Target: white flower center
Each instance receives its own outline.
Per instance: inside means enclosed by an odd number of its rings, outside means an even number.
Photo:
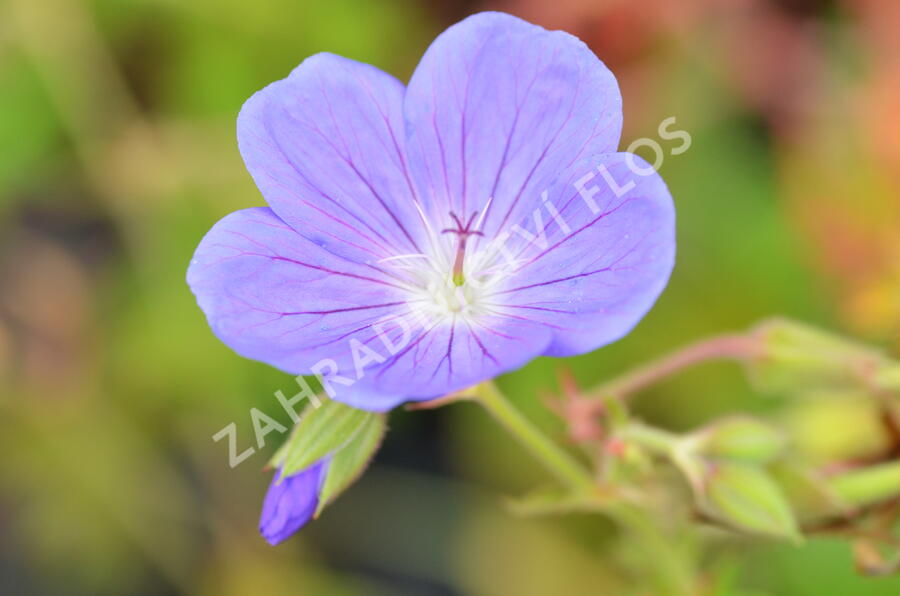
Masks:
[[[474,215],[465,222],[451,213],[452,226],[436,233],[428,225],[429,245],[425,254],[398,255],[383,260],[391,264],[391,269],[400,273],[401,285],[408,293],[408,304],[414,316],[428,326],[459,319],[468,323],[475,323],[481,317],[497,312],[499,305],[492,298],[508,273],[501,251],[496,245],[486,241],[474,226],[475,219]]]

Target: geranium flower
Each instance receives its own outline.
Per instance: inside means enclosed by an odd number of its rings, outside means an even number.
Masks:
[[[482,12],[447,29],[429,47],[407,86],[375,68],[327,53],[310,56],[285,79],[269,85],[245,102],[238,119],[238,139],[242,157],[269,207],[236,211],[216,224],[199,245],[187,275],[189,283],[217,336],[238,353],[295,374],[320,374],[334,398],[364,409],[385,410],[403,401],[431,399],[513,370],[540,355],[569,356],[590,351],[625,336],[650,308],[667,282],[674,260],[674,212],[668,190],[652,168],[635,156],[617,152],[622,122],[621,99],[614,76],[582,42],[565,32],[550,32],[506,14]]]

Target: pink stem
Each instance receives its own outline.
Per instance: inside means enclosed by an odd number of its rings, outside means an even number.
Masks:
[[[732,360],[743,361],[759,353],[759,339],[756,335],[733,334],[714,337],[687,346],[659,359],[637,368],[588,392],[587,399],[609,396],[625,399],[637,392],[667,377],[684,369],[704,362],[718,360]],[[591,401],[597,411],[603,409],[602,401]]]

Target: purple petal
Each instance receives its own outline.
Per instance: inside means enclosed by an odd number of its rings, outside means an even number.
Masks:
[[[451,209],[462,216],[481,210],[492,200],[482,228],[488,237],[531,212],[550,182],[581,157],[617,150],[622,122],[620,94],[614,76],[579,39],[560,31],[551,32],[503,13],[481,13],[466,19],[443,32],[428,49],[410,81],[403,109],[408,121],[410,168],[431,215],[444,222]]]
[[[361,393],[358,397],[349,392],[348,398],[336,397],[352,406],[360,402],[372,403],[372,399],[363,392],[369,392],[404,397],[391,399],[384,398],[384,404],[390,407],[407,400],[426,400],[459,390],[518,368],[545,351],[552,338],[552,326],[535,323],[521,313],[510,310],[479,318],[477,322],[468,322],[462,318],[416,329],[404,346],[383,364],[368,370],[353,390]]]
[[[631,154],[618,153],[593,157],[570,168],[548,191],[549,202],[557,208],[558,220],[550,215],[545,204],[540,216],[522,226],[532,235],[528,242],[515,235],[510,243],[515,260],[510,272],[509,286],[496,297],[510,308],[537,322],[555,325],[554,338],[545,355],[566,356],[587,352],[617,340],[629,332],[653,305],[668,281],[675,260],[675,214],[671,197],[663,181],[644,160]],[[539,241],[537,219],[541,220],[545,238]]]
[[[405,390],[394,393],[386,393],[374,384],[362,380],[349,387],[336,387],[333,399],[353,407],[372,412],[386,412],[406,402],[411,400]]]
[[[216,224],[200,243],[189,268],[187,279],[214,332],[226,344],[243,356],[262,361],[294,374],[317,372],[311,368],[323,358],[334,360],[340,368],[352,368],[351,338],[362,343],[373,344],[378,341],[376,322],[393,314],[406,299],[390,279],[377,269],[337,257],[304,238],[267,208],[253,208],[232,213]]]
[[[259,91],[244,104],[238,119],[238,142],[244,161],[265,199],[278,216],[310,240],[329,251],[362,262],[373,262],[390,255],[419,252],[419,230],[421,221],[415,209],[410,179],[406,170],[402,112],[403,84],[374,67],[330,54],[317,54],[305,60],[290,76]]]
[[[260,521],[260,533],[270,544],[275,545],[290,537],[311,519],[318,505],[320,491],[326,466],[325,462],[320,462],[303,471],[287,477],[282,477],[280,471],[275,474],[264,500]]]

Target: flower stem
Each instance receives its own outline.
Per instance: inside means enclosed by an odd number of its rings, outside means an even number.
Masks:
[[[638,423],[631,423],[616,432],[618,438],[637,443],[646,448],[667,456],[672,456],[678,449],[680,442],[679,436],[664,430]]]
[[[731,334],[714,337],[689,345],[663,357],[639,367],[613,380],[603,384],[590,391],[587,395],[599,398],[609,396],[625,399],[635,393],[671,375],[691,366],[709,361],[726,359],[743,361],[757,354],[759,349],[759,338],[752,334]],[[598,404],[598,408],[602,408],[602,404]]]
[[[535,457],[564,484],[575,492],[586,492],[594,489],[594,482],[588,470],[544,434],[529,420],[519,412],[493,383],[487,382],[476,388],[476,400],[511,434]]]
[[[549,470],[574,492],[583,494],[594,491],[595,483],[588,470],[547,437],[515,408],[493,383],[484,383],[475,389],[474,398]],[[649,574],[658,594],[669,596],[686,596],[692,593],[692,568],[686,559],[662,532],[647,514],[630,505],[621,504],[609,508],[606,512],[637,539],[644,555],[654,561]],[[670,445],[662,430],[658,437],[652,433],[655,429],[641,427],[641,434],[650,441],[652,436],[660,440],[659,447]]]

